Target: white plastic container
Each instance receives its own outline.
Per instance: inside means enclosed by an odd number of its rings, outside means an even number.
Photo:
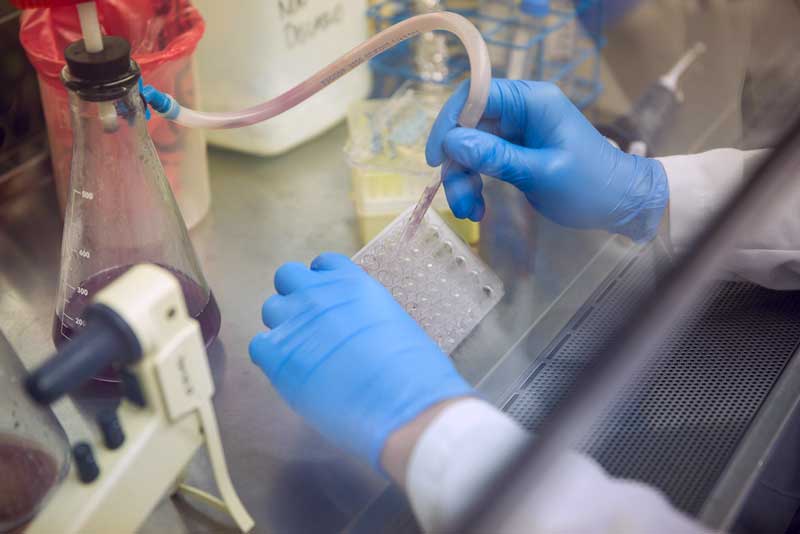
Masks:
[[[200,89],[203,95],[203,109],[211,111],[231,111],[258,104],[291,88],[367,38],[366,0],[238,0],[234,2],[215,0],[194,0],[206,21],[206,33],[197,50]],[[368,67],[363,65],[297,107],[268,121],[244,128],[227,130],[208,130],[207,139],[212,144],[260,155],[272,155],[284,152],[324,131],[344,118],[351,103],[366,96],[370,85]]]

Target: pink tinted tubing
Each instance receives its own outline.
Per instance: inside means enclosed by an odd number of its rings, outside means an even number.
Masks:
[[[407,39],[429,31],[438,30],[448,31],[456,35],[465,47],[470,63],[471,79],[468,97],[459,117],[459,125],[474,128],[482,116],[487,101],[491,78],[491,66],[487,48],[480,33],[474,25],[461,15],[449,12],[439,12],[415,16],[400,22],[375,35],[303,82],[277,97],[259,105],[235,112],[201,112],[182,107],[174,121],[184,126],[212,129],[236,128],[251,125],[272,118],[302,102],[371,58]]]

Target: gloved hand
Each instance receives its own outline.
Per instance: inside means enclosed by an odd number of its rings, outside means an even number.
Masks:
[[[262,308],[263,323],[272,330],[255,336],[250,345],[250,357],[264,372],[287,403],[329,439],[379,468],[381,452],[389,435],[432,405],[442,400],[473,394],[473,389],[458,373],[449,359],[392,297],[386,289],[342,254],[326,253],[316,258],[309,268],[299,263],[286,263],[275,273],[275,287],[278,294],[267,299]]]
[[[493,80],[484,116],[477,129],[457,127],[457,118],[466,98],[468,86],[464,83],[446,103],[433,126],[426,148],[426,159],[431,166],[441,165],[447,155],[453,163],[443,179],[448,201],[453,212],[459,218],[481,219],[485,210],[480,173],[511,183],[523,192],[532,206],[549,219],[568,227],[584,229],[602,229],[625,235],[637,241],[650,240],[656,233],[669,197],[666,173],[660,163],[653,159],[626,154],[609,143],[555,85],[543,82]]]

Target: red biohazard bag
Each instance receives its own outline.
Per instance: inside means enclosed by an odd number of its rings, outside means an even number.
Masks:
[[[201,15],[187,0],[97,0],[96,5],[103,34],[123,36],[131,43],[133,59],[140,65],[144,82],[175,96],[177,100],[192,108],[196,105],[194,73],[191,58],[206,26]],[[63,210],[68,186],[72,139],[67,93],[60,80],[60,74],[64,65],[63,50],[70,43],[81,38],[80,24],[75,6],[25,10],[21,19],[20,40],[38,75],[59,200]],[[190,227],[206,213],[209,200],[205,143],[202,132],[183,129],[172,123],[154,115],[148,124],[149,131],[187,223]]]

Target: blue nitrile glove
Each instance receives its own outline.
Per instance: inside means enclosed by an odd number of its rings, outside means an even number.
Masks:
[[[342,254],[326,253],[316,258],[309,268],[299,263],[285,263],[275,274],[276,293],[265,302],[262,309],[263,323],[272,330],[255,336],[250,345],[250,354],[288,404],[330,440],[380,469],[380,456],[388,436],[430,406],[445,399],[472,394],[474,390],[458,373],[449,359],[393,298],[386,289]]]
[[[669,197],[666,173],[657,160],[627,154],[611,145],[555,85],[543,82],[493,80],[486,109],[477,130],[457,127],[457,118],[466,98],[468,86],[463,83],[442,109],[432,129],[426,149],[427,162],[433,166],[440,165],[447,155],[453,162],[444,180],[448,202],[456,217],[480,220],[485,212],[480,173],[509,182],[521,190],[535,209],[555,222],[572,228],[605,230],[625,235],[637,241],[647,241],[655,236]]]

